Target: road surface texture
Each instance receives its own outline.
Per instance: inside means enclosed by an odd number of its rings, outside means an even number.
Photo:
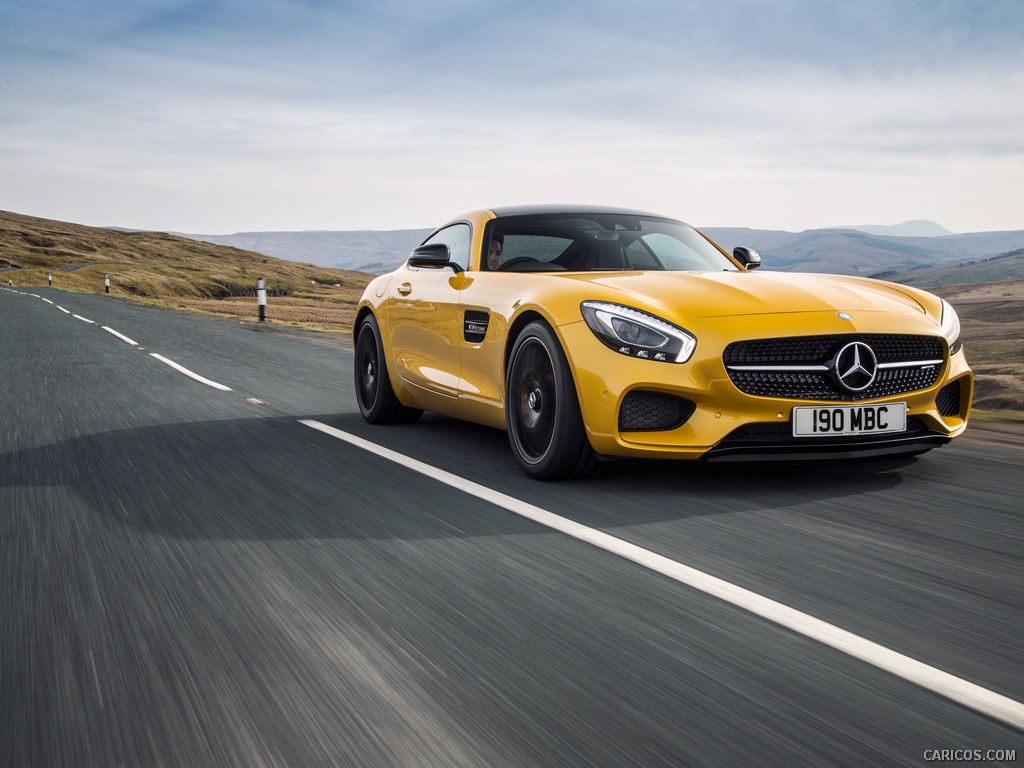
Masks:
[[[414,426],[374,427],[361,422],[352,392],[352,354],[344,339],[141,307],[103,296],[4,287],[0,302],[0,766],[912,766],[957,762],[1024,763],[1024,501],[1023,442],[1014,434],[982,431],[918,458],[865,462],[715,465],[628,461],[609,463],[595,479],[561,483],[531,482],[514,464],[505,433],[430,415]],[[647,560],[686,568],[769,603],[782,616],[760,615],[648,565]],[[807,635],[800,617],[810,617],[869,648],[861,657]],[[905,666],[954,683],[937,691],[899,672]],[[338,438],[338,432],[374,443],[363,447]],[[639,562],[601,544],[643,554]]]

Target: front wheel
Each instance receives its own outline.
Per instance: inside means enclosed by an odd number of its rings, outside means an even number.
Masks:
[[[512,351],[506,378],[506,421],[513,454],[524,471],[532,477],[540,479],[562,479],[589,475],[597,468],[597,459],[586,436],[574,383],[567,359],[555,334],[544,322],[536,321],[527,326],[517,338]]]
[[[379,326],[372,314],[368,316],[360,323],[355,343],[354,378],[355,395],[362,415],[368,422],[375,424],[408,423],[416,421],[423,411],[403,406],[397,399],[390,383]]]

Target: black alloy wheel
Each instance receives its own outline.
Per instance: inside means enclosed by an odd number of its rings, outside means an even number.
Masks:
[[[527,326],[517,338],[511,354],[506,381],[506,419],[511,446],[516,459],[526,474],[539,479],[561,479],[590,475],[597,466],[597,460],[585,433],[574,382],[566,357],[554,332],[544,322],[536,321]]]
[[[367,315],[361,323],[356,337],[354,367],[354,385],[356,397],[362,416],[369,422],[375,424],[406,423],[414,422],[422,415],[422,411],[404,406],[398,400],[393,391],[387,369],[379,327],[373,315]]]

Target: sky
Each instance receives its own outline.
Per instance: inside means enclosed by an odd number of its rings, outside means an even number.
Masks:
[[[930,219],[957,233],[1024,229],[1024,2],[1020,0],[841,0],[517,0],[511,3],[435,0],[5,0],[0,6],[0,210],[90,225],[208,234],[254,231],[398,229],[435,226],[469,209],[523,203],[589,203],[650,210],[702,226],[792,230]]]

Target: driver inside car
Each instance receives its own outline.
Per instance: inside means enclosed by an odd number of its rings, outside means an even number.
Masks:
[[[495,230],[491,236],[487,266],[489,270],[499,270],[502,260],[503,245],[504,239],[503,234]]]

